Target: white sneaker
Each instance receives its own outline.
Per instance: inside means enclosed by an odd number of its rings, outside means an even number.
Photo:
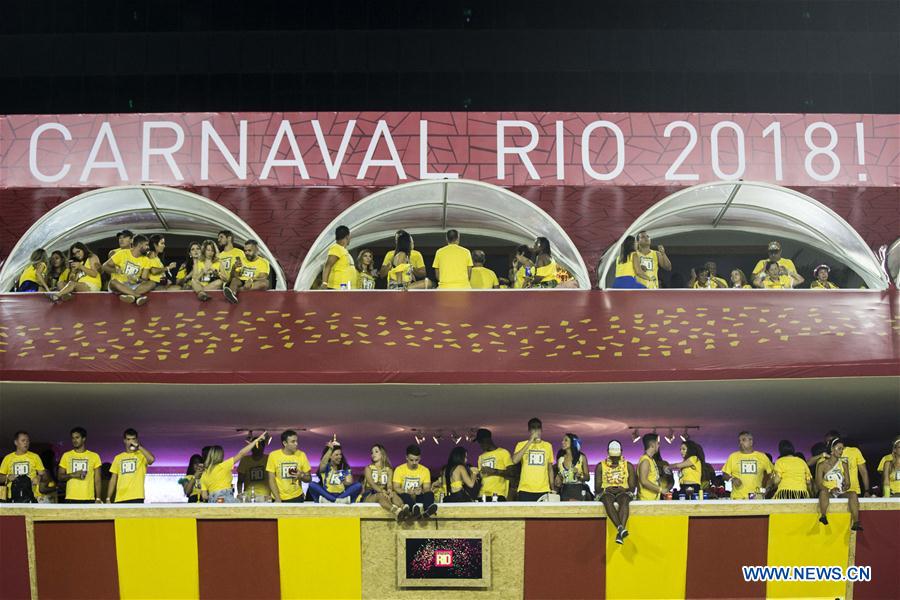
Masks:
[[[349,497],[337,498],[335,502],[337,503],[349,505],[352,504],[352,498],[348,496]]]
[[[330,502],[323,496],[319,496],[318,501],[316,501],[320,504],[330,504]]]

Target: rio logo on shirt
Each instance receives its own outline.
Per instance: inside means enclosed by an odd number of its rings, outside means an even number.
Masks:
[[[488,468],[495,469],[496,459],[493,457],[484,459],[483,460],[481,464],[482,468]]]
[[[291,479],[298,469],[298,463],[294,462],[282,462],[281,465],[281,479]]]
[[[141,271],[140,265],[127,261],[124,268],[124,274],[128,277],[134,277],[138,276]]]
[[[121,474],[131,474],[137,472],[137,459],[131,458],[133,459],[126,459],[122,460],[121,467]]]
[[[71,473],[82,472],[88,472],[88,459],[72,459],[71,464]]]
[[[406,491],[420,487],[420,478],[416,477],[415,478],[411,477],[405,477],[403,489]]]
[[[243,267],[241,271],[241,279],[252,279],[255,277],[256,269],[249,267]]]
[[[434,567],[453,567],[453,550],[435,550],[434,555]]]
[[[344,472],[340,471],[332,470],[329,474],[327,483],[330,485],[341,485],[343,480],[342,473]]]
[[[542,451],[529,451],[528,458],[528,465],[533,466],[545,466],[545,453]]]
[[[16,476],[20,476],[23,475],[28,476],[30,473],[30,462],[17,462],[13,464],[12,474]]]
[[[254,467],[249,470],[249,480],[252,482],[262,482],[265,478],[265,471],[264,467]]]

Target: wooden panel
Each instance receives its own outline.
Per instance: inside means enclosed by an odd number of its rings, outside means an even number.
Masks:
[[[278,529],[276,520],[197,520],[197,528],[200,598],[214,600],[244,600],[248,598],[259,600],[278,600],[281,596],[278,548]]]
[[[900,524],[900,511],[868,512],[861,516],[861,522],[865,530],[856,534],[856,543],[855,564],[859,566],[870,566],[872,570],[872,581],[853,584],[853,600],[883,599],[888,598],[900,598]]]
[[[35,523],[35,547],[38,587],[41,599],[62,599],[81,600],[85,598],[119,600],[119,590],[116,548],[115,522],[111,521]]]
[[[604,596],[605,580],[605,519],[586,520],[527,520],[525,530],[525,562],[524,599],[555,599],[566,600],[599,598]]]
[[[0,521],[0,580],[2,587],[2,597],[9,600],[30,599],[31,595],[28,559],[28,548],[25,525],[25,518],[20,516],[1,516]]]
[[[742,565],[766,565],[767,547],[768,517],[723,517],[719,518],[689,518],[686,593],[688,599],[747,598],[765,598],[765,582],[745,582],[741,570]]]

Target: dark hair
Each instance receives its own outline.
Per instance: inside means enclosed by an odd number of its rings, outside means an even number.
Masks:
[[[573,433],[565,433],[563,436],[569,438],[572,457],[572,468],[575,468],[578,464],[582,455],[581,449],[581,442],[579,437]],[[563,459],[565,455],[565,451],[561,447],[557,454],[558,461]]]
[[[87,259],[94,254],[90,250],[84,243],[80,242],[76,242],[71,245],[68,253],[69,255],[69,260],[73,260],[73,250],[78,249],[82,251],[84,256],[83,260],[87,260]]]
[[[628,257],[634,250],[636,242],[635,236],[629,234],[625,238],[622,245],[619,250],[617,262],[619,263],[625,263]]]
[[[154,234],[149,237],[149,241],[151,248],[155,253],[156,247],[166,236],[158,234]]]
[[[123,237],[129,237],[134,238],[134,233],[131,231],[126,229],[117,233],[116,236],[117,241]]]
[[[705,273],[708,275],[706,276],[711,276],[711,272],[710,268],[705,265],[701,265],[694,268],[695,273],[698,277],[701,273]]]
[[[739,432],[737,437],[739,438],[746,435],[752,436],[752,433],[748,431],[744,430],[744,431]]]
[[[767,261],[766,265],[765,266],[765,270],[767,273],[769,269],[773,266],[780,267],[779,263],[776,261]]]
[[[62,251],[56,250],[51,252],[48,260],[48,270],[52,270],[52,266],[51,261],[53,257],[58,255],[61,259],[61,263],[59,269],[60,274],[66,267],[66,256]]]
[[[685,459],[696,456],[701,463],[705,462],[705,456],[702,448],[699,444],[692,440],[687,440],[682,442],[686,447]]]
[[[792,456],[796,454],[795,446],[788,440],[781,440],[778,445],[779,453],[779,457]]]
[[[218,232],[217,236],[218,238],[218,235],[223,235],[227,238],[233,238],[233,233],[229,230],[222,230]]]
[[[520,245],[516,247],[516,255],[520,254],[525,256],[530,258],[531,252],[530,248],[526,245]]]
[[[825,435],[826,438],[841,437],[841,435],[839,431],[832,429],[834,430],[829,430]]]
[[[123,438],[130,436],[137,437],[138,437],[138,433],[135,429],[131,428],[127,428],[123,433]]]
[[[249,239],[251,240],[247,240],[244,244],[245,249],[247,245],[253,245],[258,247],[259,245],[257,241],[253,239]]]
[[[199,241],[192,241],[188,244],[186,260],[183,264],[183,268],[185,269],[186,275],[188,277],[192,276],[194,265],[194,260],[191,254],[191,248],[195,245],[197,245],[201,253],[201,258],[203,258],[203,244]]]
[[[17,431],[16,431],[13,437],[13,441],[17,440],[20,435],[25,435],[29,437],[30,439],[30,435],[27,431],[21,430]]]
[[[551,255],[551,248],[549,240],[545,237],[537,237],[536,242],[539,247],[539,254],[545,254],[549,256]]]
[[[335,238],[337,242],[346,238],[350,235],[350,231],[348,227],[343,225],[339,225],[335,230]]]
[[[540,419],[536,417],[532,417],[528,422],[528,426],[529,430],[540,428],[542,429],[542,423]]]
[[[141,235],[134,236],[132,240],[133,247],[141,244],[145,242],[149,243],[149,239],[145,235],[139,234]]]
[[[421,448],[416,444],[412,444],[406,447],[406,455],[421,456]]]
[[[467,451],[464,447],[456,446],[451,450],[447,464],[444,468],[443,472],[444,478],[444,485],[449,495],[450,489],[451,476],[456,467],[461,466],[466,466]]]
[[[486,256],[483,250],[475,250],[472,254],[472,259],[474,263],[484,264],[486,260]]]
[[[459,240],[459,234],[458,230],[453,229],[449,229],[446,233],[446,238],[449,243],[451,243]]]
[[[71,429],[70,434],[71,435],[77,433],[82,437],[85,438],[87,437],[87,432],[85,428],[79,426]]]
[[[654,442],[654,441],[658,442],[659,438],[659,435],[655,433],[647,433],[642,436],[642,441],[643,447],[645,451],[649,449],[650,444]]]
[[[845,445],[843,440],[839,437],[834,437],[836,438],[833,438],[828,446],[828,453],[832,453],[836,444],[840,444]]]
[[[282,444],[286,443],[288,438],[292,436],[297,436],[297,432],[294,430],[290,429],[282,432],[281,436],[281,440]]]
[[[332,452],[340,450],[341,452],[341,462],[338,469],[345,470],[350,470],[350,467],[346,459],[346,456],[343,452],[341,444],[336,444],[331,447]],[[329,448],[327,445],[322,452],[322,458],[328,452]]]
[[[186,475],[193,475],[197,463],[201,463],[205,462],[203,457],[199,454],[194,454],[190,457],[188,466],[186,470]]]
[[[395,255],[400,252],[406,253],[408,259],[411,255],[413,242],[411,235],[406,232],[402,232],[397,236],[395,244]]]

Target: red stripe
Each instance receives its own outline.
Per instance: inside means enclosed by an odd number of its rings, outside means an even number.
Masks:
[[[24,599],[29,600],[31,596],[29,575],[27,541],[25,526],[25,518],[18,516],[1,516],[0,521],[0,587],[2,598],[12,600]]]
[[[768,516],[754,517],[697,517],[689,519],[686,589],[686,598],[692,599],[709,598],[765,598],[766,587],[764,582],[744,582],[741,569],[741,565],[766,565],[768,541]]]
[[[244,600],[251,597],[256,600],[281,599],[277,525],[277,520],[197,520],[200,598],[215,600]]]
[[[854,583],[853,597],[858,600],[896,598],[900,598],[900,573],[898,569],[900,562],[900,511],[895,510],[887,511],[867,511],[862,513],[860,520],[865,530],[856,534],[856,545],[855,564],[859,566],[870,566],[872,570],[872,581],[865,583]]]
[[[119,600],[119,590],[114,521],[92,521],[74,522],[35,522],[35,549],[38,589],[41,598],[81,600],[85,598]]]
[[[605,597],[605,530],[606,524],[604,519],[526,519],[525,541],[524,599],[556,600],[597,599]]]

